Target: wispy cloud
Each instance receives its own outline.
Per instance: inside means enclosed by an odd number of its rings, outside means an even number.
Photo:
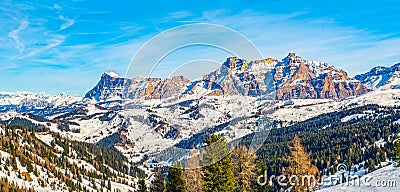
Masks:
[[[61,10],[62,9],[61,6],[55,3],[54,6],[53,4],[54,9]]]
[[[17,3],[13,0],[8,0],[0,6],[0,59],[9,65],[0,65],[0,81],[19,75],[22,83],[7,86],[13,88],[19,86],[23,89],[41,85],[45,89],[58,89],[60,83],[72,92],[82,93],[98,80],[100,73],[111,69],[123,75],[132,58],[144,43],[160,32],[187,23],[208,23],[219,24],[236,30],[251,40],[260,50],[265,57],[282,58],[289,52],[295,52],[306,59],[315,59],[324,61],[349,71],[351,75],[365,71],[376,65],[390,65],[400,61],[400,42],[399,35],[377,33],[371,28],[358,28],[348,23],[341,23],[334,14],[321,15],[317,16],[309,9],[291,9],[277,10],[264,4],[265,7],[254,7],[264,3],[252,4],[235,2],[230,6],[225,6],[226,3],[213,3],[208,7],[195,7],[196,3],[178,8],[174,5],[166,8],[167,4],[158,6],[153,3],[143,6],[136,6],[136,4],[113,5],[100,2],[76,2],[66,1],[54,3],[50,2]],[[208,59],[214,61],[223,61],[228,54],[224,52],[201,48],[174,52],[162,61],[165,65],[160,67],[165,71],[170,71],[193,59]],[[40,78],[34,82],[28,80],[38,76],[40,73]],[[190,33],[179,38],[190,38]],[[54,76],[63,76],[62,81]]]
[[[227,14],[225,10],[222,10],[211,13],[205,12],[199,21],[215,23],[231,27],[242,33],[255,43],[265,56],[269,57],[282,58],[289,52],[296,52],[307,59],[314,60],[321,60],[349,71],[351,76],[368,70],[372,67],[378,65],[391,65],[400,61],[399,48],[400,37],[391,37],[390,34],[376,34],[372,31],[367,29],[358,29],[351,26],[343,25],[332,18],[299,18],[299,16],[307,16],[308,12],[299,12],[288,14],[267,14],[250,11],[245,11],[234,14]]]
[[[66,17],[62,12],[63,12],[63,8],[62,6],[58,4],[54,4],[53,6],[55,10],[56,10],[58,15],[58,19],[62,21],[62,23],[59,29],[59,31],[61,31],[68,28],[73,25],[75,24],[75,19],[71,19]]]
[[[173,20],[182,19],[192,16],[194,15],[190,12],[186,11],[175,11],[177,12],[172,12],[167,14],[167,16],[163,18],[164,20],[169,21]]]
[[[44,46],[37,47],[31,48],[31,51],[25,55],[23,55],[16,58],[18,59],[25,59],[36,55],[40,53],[48,50],[58,46],[59,45],[64,42],[65,38],[64,36],[58,35],[54,35],[54,36],[46,41]]]
[[[60,15],[59,18],[60,20],[64,22],[62,25],[61,25],[59,30],[61,31],[68,28],[69,27],[75,24],[75,20],[74,19],[70,19],[63,17],[65,16]]]
[[[21,39],[20,38],[19,33],[23,30],[27,28],[29,24],[29,21],[26,19],[22,21],[17,29],[13,30],[8,33],[8,36],[14,40],[15,42],[15,46],[19,51],[20,54],[22,54],[25,48],[25,46]]]

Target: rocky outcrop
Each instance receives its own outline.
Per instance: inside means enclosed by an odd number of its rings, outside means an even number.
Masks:
[[[180,95],[187,85],[191,83],[190,80],[186,79],[185,77],[179,76],[164,79],[160,78],[150,78],[136,77],[132,79],[129,79],[108,74],[109,73],[104,73],[101,78],[97,85],[85,95],[85,98],[92,99],[99,101],[131,99],[159,99],[164,98],[177,97]]]
[[[302,99],[326,99],[324,98],[338,99],[360,95],[368,92],[367,88],[357,80],[350,78],[346,72],[338,69],[325,63],[319,62],[309,62],[291,52],[287,57],[277,64],[273,71],[274,75],[274,80],[276,84],[277,93],[276,96],[277,99],[291,99],[295,98]]]
[[[229,57],[222,65],[219,69],[209,74],[205,75],[201,81],[194,82],[192,86],[188,87],[185,93],[192,94],[201,91],[207,90],[209,95],[215,96],[218,95],[232,95],[255,96],[261,96],[273,92],[270,88],[273,88],[273,78],[271,72],[273,68],[273,64],[270,64],[275,60],[269,59],[249,62],[245,60],[234,57]]]
[[[338,99],[365,94],[368,90],[360,81],[349,77],[347,73],[323,62],[313,61],[307,61],[293,53],[291,53],[280,61],[271,58],[253,61],[248,61],[235,57],[230,57],[215,71],[205,75],[202,80],[192,82],[184,77],[180,76],[169,78],[141,78],[139,77],[131,79],[122,78],[115,74],[104,73],[99,82],[93,89],[86,94],[85,98],[93,98],[98,101],[103,101],[115,99],[175,99],[184,97],[189,99],[198,98],[204,96],[216,96],[239,95],[265,98],[266,97],[280,99],[322,99],[327,98]]]

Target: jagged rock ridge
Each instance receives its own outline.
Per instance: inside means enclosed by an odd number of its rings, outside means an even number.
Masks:
[[[297,57],[293,52],[281,61],[277,63],[273,71],[275,84],[277,90],[276,99],[290,99],[294,98],[305,99],[326,99],[324,98],[339,99],[363,94],[369,91],[362,83],[355,79],[350,78],[346,72],[329,65],[326,63],[315,61],[307,61],[298,56]]]
[[[177,76],[170,78],[163,79],[159,78],[150,78],[136,77],[132,79],[129,79],[121,77],[112,76],[105,72],[101,77],[101,78],[97,85],[85,95],[85,98],[93,98],[97,101],[103,101],[117,99],[154,99],[167,98],[172,96],[179,95],[188,84],[190,84],[190,81],[184,77],[180,76]]]
[[[207,95],[209,96],[236,95],[274,98],[283,100],[296,98],[301,99],[324,99],[326,98],[337,99],[360,95],[369,91],[358,79],[350,78],[346,72],[336,68],[323,62],[315,61],[308,61],[291,53],[280,61],[269,58],[264,60],[248,61],[235,57],[230,57],[223,63],[219,69],[209,74],[204,75],[203,79],[198,81],[192,82],[184,77],[180,76],[176,76],[171,78],[149,78],[137,77],[129,79],[106,73],[103,74],[99,83],[90,91],[86,94],[85,98],[93,98],[98,101],[103,101],[117,99],[155,99],[188,97],[189,98]]]

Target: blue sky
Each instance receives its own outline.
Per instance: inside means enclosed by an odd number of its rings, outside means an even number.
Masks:
[[[96,84],[103,72],[111,70],[124,75],[133,57],[142,45],[156,35],[168,29],[185,24],[198,23],[210,23],[222,25],[234,29],[249,38],[259,49],[265,57],[282,58],[289,52],[295,52],[307,60],[321,60],[348,71],[350,75],[364,72],[377,65],[388,66],[400,62],[400,4],[396,1],[364,1],[360,2],[342,1],[302,1],[298,0],[244,1],[227,0],[223,1],[183,1],[179,0],[171,1],[89,1],[79,0],[58,2],[41,0],[27,2],[5,0],[0,3],[0,91],[27,91],[57,93],[61,92],[82,95]],[[168,70],[188,61],[204,58],[223,62],[229,53],[202,47],[183,51],[177,51],[163,61],[164,66],[158,75],[169,74]]]

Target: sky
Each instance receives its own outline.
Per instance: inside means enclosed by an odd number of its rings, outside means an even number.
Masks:
[[[221,25],[236,31],[246,37],[255,45],[265,58],[270,57],[282,60],[290,51],[308,60],[320,60],[345,70],[352,76],[365,72],[376,66],[389,66],[400,62],[400,3],[396,1],[341,1],[322,0],[318,1],[284,0],[258,0],[250,1],[228,0],[212,1],[208,0],[140,1],[136,0],[114,1],[99,0],[95,1],[76,0],[68,1],[50,1],[44,0],[30,1],[2,0],[0,6],[0,92],[30,91],[35,92],[44,92],[56,94],[61,92],[78,95],[83,95],[97,83],[102,73],[112,70],[124,77],[134,56],[146,42],[166,30],[187,24],[206,23]],[[211,62],[203,65],[210,69],[226,60],[230,53],[210,47],[198,46],[173,52],[161,61],[159,69],[154,76],[168,76],[177,72],[183,64],[187,63],[199,65],[198,59],[207,59]],[[190,38],[189,34],[179,38]]]

